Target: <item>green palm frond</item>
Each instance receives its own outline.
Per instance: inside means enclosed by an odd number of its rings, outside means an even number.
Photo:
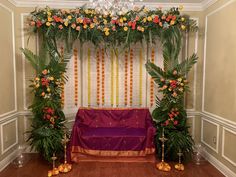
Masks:
[[[30,62],[32,66],[36,71],[38,73],[42,71],[45,67],[45,58],[34,54],[32,51],[26,48],[25,49],[21,48],[20,49],[23,53],[28,61]]]
[[[162,78],[165,76],[165,72],[162,70],[163,69],[159,67],[153,63],[148,60],[146,64],[145,64],[147,72],[149,73],[156,83]]]
[[[198,58],[196,54],[191,55],[189,58],[186,59],[182,62],[176,66],[177,71],[183,75],[187,74],[195,63],[196,63]]]
[[[167,70],[172,70],[178,63],[178,59],[182,46],[182,33],[179,28],[174,27],[168,29],[162,33],[161,37],[162,49],[163,47],[164,69]]]

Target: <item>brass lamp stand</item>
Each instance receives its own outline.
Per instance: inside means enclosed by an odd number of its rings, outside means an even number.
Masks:
[[[66,150],[67,149],[66,146],[69,141],[69,140],[66,135],[66,134],[65,132],[64,137],[62,140],[62,143],[64,147],[64,163],[60,165],[59,164],[58,170],[63,173],[67,173],[67,172],[71,171],[72,167],[72,164],[67,163],[67,159]]]
[[[53,162],[53,169],[48,171],[48,177],[55,176],[53,175],[58,175],[59,173],[58,167],[57,169],[55,166],[55,160],[58,158],[54,155],[56,154],[54,152],[53,155],[51,158]]]
[[[166,172],[171,170],[171,168],[169,164],[164,161],[164,148],[165,144],[164,146],[165,141],[169,140],[166,138],[165,139],[164,133],[164,129],[163,127],[162,135],[163,136],[158,139],[162,142],[162,159],[160,163],[156,164],[156,168],[161,171],[166,171]]]
[[[175,165],[175,169],[181,171],[185,170],[184,169],[184,166],[181,162],[181,156],[183,156],[183,154],[179,148],[179,152],[176,154],[179,156],[179,160],[178,164]]]

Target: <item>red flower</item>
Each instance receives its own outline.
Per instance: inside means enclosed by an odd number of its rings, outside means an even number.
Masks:
[[[133,26],[132,25],[132,21],[129,21],[128,24],[129,27]]]
[[[43,23],[39,20],[35,23],[38,25],[35,25],[39,28],[42,24]]]
[[[56,22],[60,22],[61,21],[61,17],[53,16],[54,21]]]
[[[136,26],[136,22],[135,20],[132,24],[132,29],[135,30]]]
[[[116,24],[117,22],[117,20],[111,20],[111,22],[112,24]]]
[[[158,22],[159,24],[159,17],[157,16],[155,16],[153,20],[153,22],[157,24]]]
[[[177,87],[177,83],[174,79],[170,84],[172,88],[176,88]]]

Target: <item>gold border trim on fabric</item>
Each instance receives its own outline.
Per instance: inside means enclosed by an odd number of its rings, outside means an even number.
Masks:
[[[155,148],[146,148],[145,150],[137,151],[120,151],[100,150],[96,150],[86,149],[79,146],[72,146],[71,157],[72,161],[76,158],[76,154],[74,153],[82,153],[90,155],[103,156],[124,156],[122,157],[129,156],[144,156],[152,154],[155,152]]]
[[[80,107],[79,110],[84,110],[82,109],[87,110],[95,109],[98,110],[131,110],[138,109],[140,110],[144,109],[148,109],[149,111],[149,108],[147,107],[134,107],[130,108],[124,107],[125,108],[117,107],[119,108],[115,107]]]

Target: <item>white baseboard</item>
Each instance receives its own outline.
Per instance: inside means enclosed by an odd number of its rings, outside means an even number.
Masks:
[[[10,164],[17,156],[18,151],[16,150],[14,151],[1,161],[0,162],[0,172]]]
[[[235,177],[236,175],[236,173],[235,173],[232,171],[226,166],[213,156],[210,154],[205,150],[203,154],[205,159],[207,160],[224,175],[227,177]]]

